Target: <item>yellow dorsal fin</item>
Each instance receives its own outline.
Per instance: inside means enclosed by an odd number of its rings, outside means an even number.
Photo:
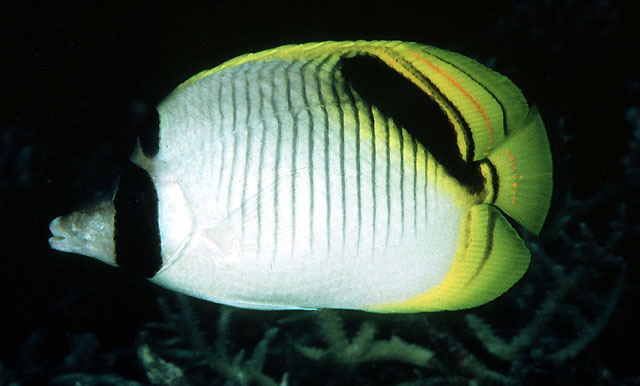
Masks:
[[[519,89],[507,78],[472,59],[456,53],[415,43],[397,43],[384,48],[371,50],[374,54],[408,78],[439,104],[442,109],[448,116],[456,131],[460,152],[465,161],[484,159],[496,145],[500,144],[511,129],[518,126],[526,117],[528,110],[528,105]]]
[[[530,254],[524,243],[503,215],[493,205],[481,204],[471,207],[464,216],[457,253],[446,276],[438,285],[424,293],[403,301],[393,303],[373,305],[366,310],[377,312],[416,312],[464,309],[479,306],[494,299],[506,291],[525,274],[530,261]]]

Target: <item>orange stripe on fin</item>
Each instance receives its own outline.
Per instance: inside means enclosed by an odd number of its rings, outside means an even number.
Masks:
[[[442,75],[456,88],[462,92],[465,96],[476,108],[483,118],[488,131],[489,137],[489,145],[487,150],[491,150],[491,144],[493,144],[493,131],[490,120],[487,115],[485,110],[479,102],[463,87],[448,73],[431,62],[422,56],[415,52],[412,52],[415,57],[423,62]]]

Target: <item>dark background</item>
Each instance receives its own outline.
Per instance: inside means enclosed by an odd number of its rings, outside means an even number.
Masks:
[[[96,334],[107,350],[131,345],[144,322],[158,318],[155,297],[166,292],[128,274],[82,257],[50,251],[47,243],[49,220],[107,193],[117,177],[117,162],[127,157],[139,132],[151,121],[154,106],[177,85],[196,73],[241,54],[289,43],[352,39],[400,39],[434,45],[471,56],[510,77],[530,101],[538,105],[549,130],[556,155],[558,192],[570,192],[584,200],[605,189],[613,189],[611,204],[637,195],[637,173],[621,162],[632,135],[640,85],[636,63],[631,59],[638,52],[637,5],[621,1],[316,1],[172,1],[166,2],[0,1],[0,361],[17,373],[22,349],[37,331],[44,363],[55,362],[62,354],[67,337],[89,330]],[[626,257],[629,272],[620,307],[592,350],[602,350],[603,359],[617,374],[634,374],[635,355],[624,356],[625,350],[637,351],[638,256],[637,244],[628,235],[615,253]],[[614,204],[597,211],[589,219],[597,237],[610,237],[598,225],[611,219]],[[629,214],[637,222],[637,201]]]

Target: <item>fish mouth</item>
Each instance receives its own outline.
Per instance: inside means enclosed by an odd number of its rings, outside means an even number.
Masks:
[[[66,216],[61,216],[56,218],[50,223],[49,228],[52,235],[48,241],[51,248],[58,251],[77,253],[82,253],[82,250],[86,248],[88,240],[86,238],[86,233],[76,224],[78,216],[77,212]]]
[[[60,243],[64,242],[65,238],[64,236],[54,236],[49,238],[49,243],[51,247],[55,249]]]
[[[52,249],[58,250],[66,252],[70,252],[74,243],[75,236],[74,232],[65,225],[63,221],[63,216],[54,219],[49,225],[49,230],[53,236],[48,239],[49,244]]]

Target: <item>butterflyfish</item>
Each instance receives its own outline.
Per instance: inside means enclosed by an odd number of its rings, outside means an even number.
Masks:
[[[510,220],[537,236],[546,220],[552,193],[552,158],[546,131],[537,107],[529,105],[518,88],[504,76],[463,55],[421,44],[396,41],[351,41],[289,45],[238,57],[190,78],[159,103],[156,141],[141,141],[123,167],[113,198],[51,221],[51,248],[88,256],[141,273],[158,285],[206,300],[240,307],[266,310],[334,308],[401,313],[463,309],[482,305],[501,295],[523,276],[530,262],[530,253]]]

